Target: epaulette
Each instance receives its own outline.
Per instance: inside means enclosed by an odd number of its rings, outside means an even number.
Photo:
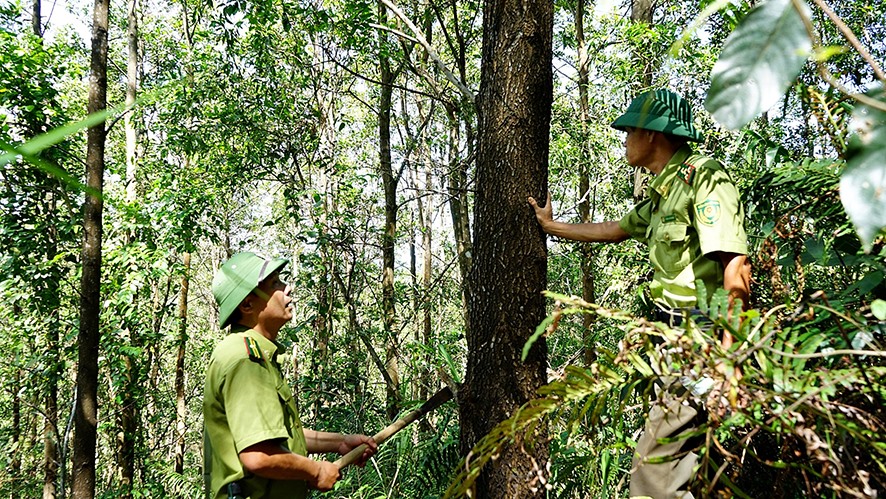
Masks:
[[[264,357],[262,351],[259,346],[257,341],[253,338],[248,336],[244,336],[244,341],[246,349],[249,359],[256,362],[260,362],[264,361]]]
[[[680,166],[678,170],[677,175],[682,181],[691,186],[695,175],[696,166],[692,164],[685,160]]]

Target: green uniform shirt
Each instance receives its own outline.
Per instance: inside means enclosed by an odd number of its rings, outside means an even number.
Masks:
[[[696,306],[695,280],[700,279],[705,283],[708,296],[723,285],[723,265],[713,252],[725,252],[747,254],[747,244],[744,226],[744,211],[739,201],[738,191],[725,170],[717,161],[694,153],[688,146],[682,146],[650,184],[646,198],[638,204],[619,222],[619,226],[634,238],[648,245],[654,275],[650,291],[656,302],[674,308]]]
[[[288,385],[284,380],[276,356],[283,348],[252,329],[236,329],[217,345],[211,356],[207,370],[204,391],[204,478],[207,499],[227,498],[226,484],[236,481],[242,486],[245,496],[252,499],[303,498],[307,496],[307,483],[303,481],[289,481],[273,480],[246,474],[239,459],[239,452],[252,445],[267,440],[276,440],[295,454],[306,455],[306,444],[296,402]]]

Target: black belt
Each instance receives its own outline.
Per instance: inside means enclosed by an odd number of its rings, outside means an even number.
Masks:
[[[653,313],[653,321],[662,322],[672,328],[680,327],[687,316],[692,318],[694,322],[704,330],[711,327],[711,320],[697,308],[663,308],[657,305]]]
[[[232,482],[227,485],[227,494],[229,499],[245,499],[242,488],[238,482]]]

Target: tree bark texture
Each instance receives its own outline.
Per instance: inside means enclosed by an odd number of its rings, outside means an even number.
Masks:
[[[469,309],[471,327],[467,335],[468,352],[466,380],[459,392],[462,449],[465,453],[498,423],[511,415],[515,409],[535,396],[536,389],[546,381],[546,344],[543,338],[534,344],[525,362],[520,359],[523,346],[545,315],[545,301],[540,292],[546,287],[547,255],[544,236],[527,201],[527,196],[546,197],[552,82],[552,35],[553,3],[540,0],[485,0],[481,87],[478,104],[479,142],[474,225],[474,253],[469,285],[472,293]],[[546,434],[506,449],[477,479],[477,497],[508,498],[544,497],[546,491],[535,481],[548,459]]]
[[[42,5],[41,0],[32,0],[31,5],[31,11],[32,15],[31,22],[31,28],[34,35],[42,39],[43,34],[42,21]]]
[[[77,396],[74,423],[75,428],[72,461],[72,491],[74,499],[92,499],[95,493],[98,361],[100,331],[99,327],[102,229],[102,193],[106,130],[103,122],[89,128],[87,134],[86,185],[92,190],[86,194],[84,210],[84,237],[81,257],[82,263],[80,318],[80,328],[78,341]],[[109,0],[95,0],[93,11],[91,62],[87,111],[91,114],[106,109]]]
[[[388,378],[392,381],[387,385],[386,412],[389,419],[395,420],[400,404],[398,359],[399,355],[399,340],[395,325],[394,269],[395,261],[395,249],[397,217],[398,208],[396,194],[399,177],[393,170],[391,154],[391,119],[393,84],[395,75],[390,66],[390,59],[380,52],[380,77],[381,81],[378,114],[379,148],[380,169],[383,183],[385,206],[385,223],[382,238],[382,255],[383,259],[382,280],[382,309],[385,340],[386,345],[385,362]],[[379,16],[383,21],[387,16],[384,5],[379,2]],[[386,35],[381,32],[382,42]]]

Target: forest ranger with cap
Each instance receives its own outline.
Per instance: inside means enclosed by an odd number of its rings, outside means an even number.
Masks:
[[[220,327],[232,326],[231,331],[214,349],[207,368],[204,392],[204,475],[207,499],[218,499],[232,497],[258,499],[305,498],[308,488],[329,491],[340,476],[339,467],[334,463],[309,459],[307,453],[336,452],[343,455],[364,442],[368,447],[357,465],[363,465],[377,450],[376,442],[364,435],[346,435],[304,429],[299,418],[297,402],[283,376],[278,356],[283,353],[283,347],[276,341],[280,328],[292,319],[290,287],[280,279],[280,271],[288,262],[284,259],[267,260],[252,253],[237,253],[226,261],[215,275],[212,290],[219,308]]]
[[[667,89],[644,92],[633,99],[625,113],[613,122],[612,127],[626,132],[625,155],[629,165],[644,167],[655,175],[648,187],[647,196],[619,221],[574,224],[554,221],[551,203],[540,207],[533,197],[527,198],[542,229],[548,234],[571,240],[593,242],[619,242],[632,238],[647,245],[654,272],[650,292],[656,307],[655,318],[676,328],[697,305],[696,279],[703,281],[709,298],[718,287],[728,291],[730,309],[736,301],[747,304],[750,291],[750,264],[748,260],[744,216],[737,189],[720,162],[694,152],[687,142],[700,142],[704,139],[692,123],[692,110],[687,101]],[[631,497],[682,498],[694,497],[685,488],[691,477],[698,457],[691,452],[681,458],[654,464],[646,462],[646,458],[678,455],[687,439],[661,444],[659,439],[685,434],[693,428],[702,412],[696,404],[685,405],[675,393],[682,387],[675,380],[663,379],[658,402],[652,406],[634,455],[630,492]],[[734,341],[728,332],[722,332],[721,345],[728,349]]]

